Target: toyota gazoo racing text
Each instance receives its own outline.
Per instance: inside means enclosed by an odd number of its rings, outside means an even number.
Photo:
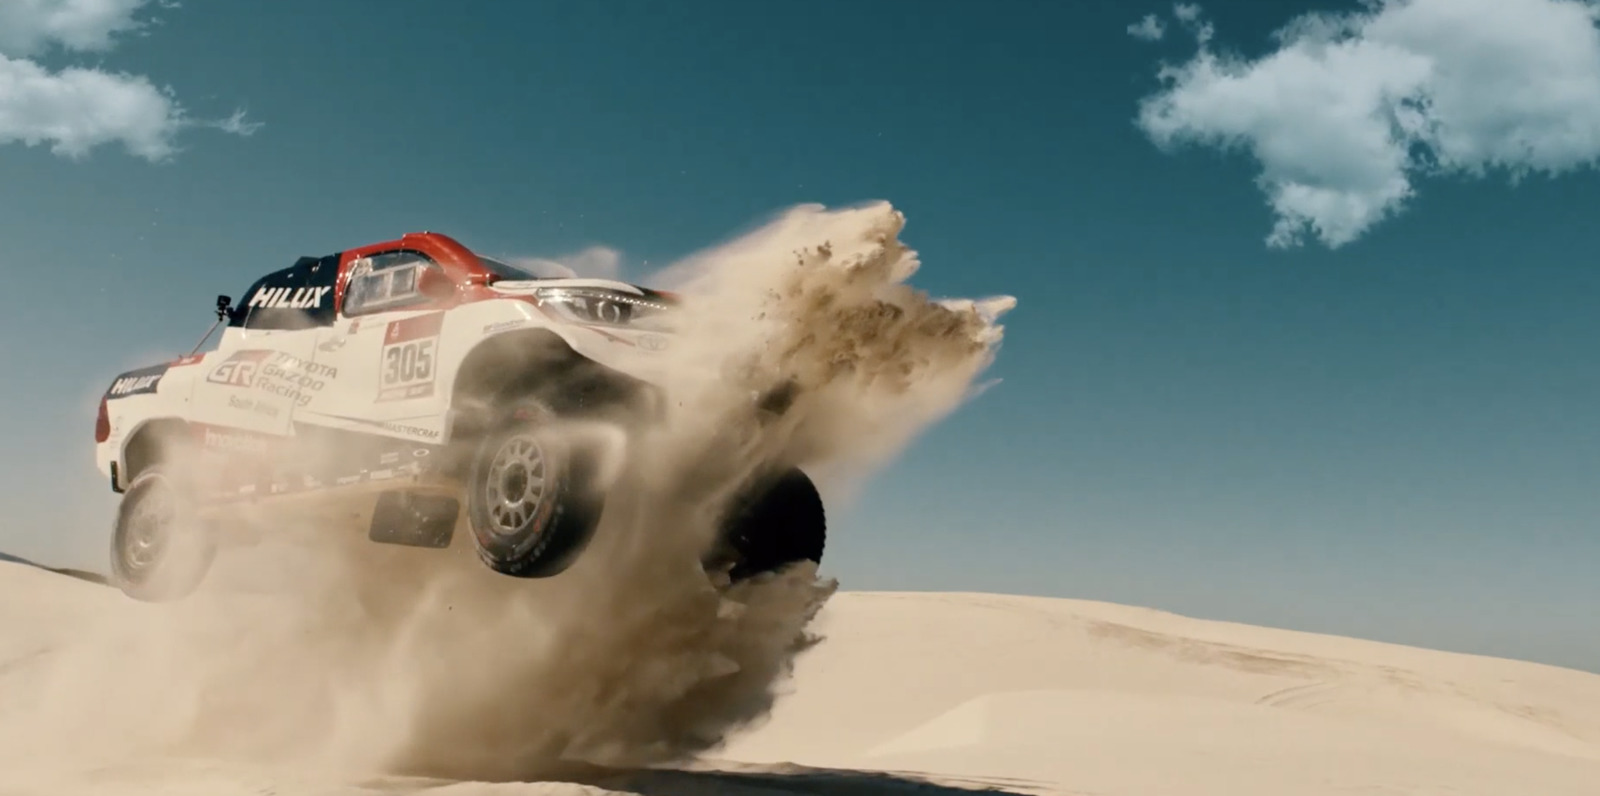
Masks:
[[[373,542],[432,548],[448,548],[462,519],[479,558],[493,571],[518,578],[560,574],[586,546],[607,501],[592,457],[549,430],[564,421],[644,422],[659,412],[658,355],[669,343],[677,299],[671,294],[609,279],[544,278],[473,252],[445,235],[425,232],[322,257],[307,257],[257,280],[236,307],[229,296],[217,296],[217,325],[224,327],[216,349],[116,375],[101,399],[95,432],[97,465],[121,498],[111,539],[111,580],[139,600],[181,599],[199,585],[230,528],[229,509],[247,503],[337,505],[346,517],[356,515]],[[776,464],[735,500],[721,527],[718,547],[709,558],[735,581],[803,560],[820,562],[824,540],[824,510],[815,486],[799,468]]]

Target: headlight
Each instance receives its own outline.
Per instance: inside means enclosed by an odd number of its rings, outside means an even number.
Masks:
[[[593,288],[552,287],[539,289],[536,294],[540,305],[575,323],[622,326],[666,332],[667,305],[644,297],[617,291]]]

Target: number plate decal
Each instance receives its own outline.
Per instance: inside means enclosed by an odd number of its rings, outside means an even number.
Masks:
[[[437,363],[437,351],[443,316],[441,312],[390,322],[385,332],[379,366],[379,388],[378,401],[405,400],[433,396]]]

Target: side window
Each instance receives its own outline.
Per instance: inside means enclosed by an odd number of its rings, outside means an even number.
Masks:
[[[419,253],[409,251],[385,252],[352,262],[343,300],[343,311],[346,316],[351,316],[403,309],[409,306],[425,302],[427,298],[419,289],[421,273],[425,270],[440,270],[438,265]]]

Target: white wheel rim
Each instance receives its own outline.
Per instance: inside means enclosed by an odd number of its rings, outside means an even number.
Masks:
[[[149,486],[148,490],[130,512],[125,522],[123,534],[122,557],[126,566],[133,571],[142,571],[153,567],[159,560],[165,548],[169,531],[177,513],[175,503],[165,484],[158,481]]]
[[[544,449],[533,436],[519,435],[507,439],[496,453],[487,471],[484,486],[490,530],[498,536],[508,536],[524,532],[528,523],[539,514],[545,501],[548,472]]]

